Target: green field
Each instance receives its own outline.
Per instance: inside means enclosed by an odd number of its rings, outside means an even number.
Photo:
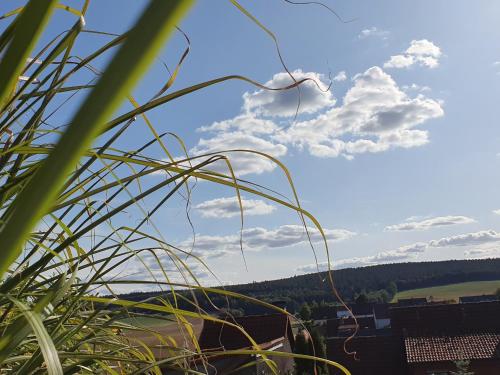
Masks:
[[[434,300],[454,300],[458,301],[459,296],[465,296],[489,294],[493,294],[500,286],[500,280],[494,281],[481,281],[452,284],[426,288],[416,289],[404,291],[397,293],[393,300],[396,301],[400,298],[426,297],[431,298]]]

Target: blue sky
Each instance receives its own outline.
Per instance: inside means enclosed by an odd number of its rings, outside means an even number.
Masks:
[[[500,210],[498,190],[500,183],[500,130],[498,125],[500,88],[500,30],[496,16],[500,10],[500,3],[489,1],[470,2],[464,1],[354,1],[326,2],[342,17],[353,22],[342,23],[322,7],[289,4],[279,0],[241,1],[244,6],[277,35],[283,59],[296,78],[311,77],[324,89],[332,78],[331,91],[323,92],[310,82],[302,86],[300,115],[296,118],[297,90],[281,93],[262,91],[246,83],[228,81],[152,111],[149,116],[158,130],[178,133],[193,154],[230,148],[254,148],[277,156],[288,166],[304,207],[318,217],[331,242],[333,267],[360,266],[387,262],[490,257],[500,256]],[[235,192],[203,183],[194,191],[192,215],[197,238],[196,250],[203,255],[221,280],[232,283],[278,278],[315,270],[314,259],[296,213],[244,193],[246,211],[244,236],[247,271],[238,247],[239,219],[235,212]],[[241,74],[276,88],[290,83],[270,38],[227,1],[199,1],[181,26],[191,40],[191,51],[174,86],[179,88],[228,74]],[[87,18],[87,28],[122,33],[140,13],[145,1],[92,1]],[[234,155],[230,156],[238,176],[291,195],[283,173],[267,161]],[[185,220],[177,220],[184,209],[181,200],[164,209],[154,221],[171,243],[188,246],[192,231]],[[154,66],[134,93],[140,100],[150,97],[167,78],[160,62]],[[177,33],[160,56],[172,67],[185,47],[183,36]],[[73,22],[70,16],[57,12],[51,31]],[[91,51],[98,38],[88,35],[78,47],[82,54]],[[124,143],[132,147],[145,134],[139,126]],[[18,1],[1,3],[0,13],[13,8]],[[317,245],[320,263],[325,261],[323,248]]]

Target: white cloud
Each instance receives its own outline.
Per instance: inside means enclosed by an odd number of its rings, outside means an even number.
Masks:
[[[500,61],[497,61],[492,64],[492,65],[495,70],[497,75],[500,75]]]
[[[209,218],[229,218],[240,215],[240,206],[237,197],[225,197],[211,200],[205,201],[195,206],[195,207],[200,213],[202,217]],[[241,201],[243,208],[243,214],[248,216],[267,215],[273,212],[277,208],[274,206],[269,204],[262,200],[247,199],[242,197]]]
[[[414,57],[410,55],[392,55],[388,61],[384,63],[384,68],[406,68],[413,65],[415,61]]]
[[[474,219],[464,216],[442,216],[440,217],[436,217],[420,221],[409,221],[402,223],[388,226],[384,229],[387,231],[403,231],[426,230],[431,229],[436,227],[449,226],[453,225],[462,224],[474,223],[476,221]]]
[[[355,154],[381,152],[396,147],[409,148],[423,145],[428,142],[428,131],[412,129],[431,119],[443,116],[444,112],[440,102],[421,95],[411,98],[399,88],[391,76],[378,67],[373,67],[354,77],[354,86],[346,93],[341,106],[332,108],[310,120],[295,123],[287,129],[281,130],[274,139],[289,143],[299,147],[306,147],[312,155],[320,157],[332,157],[343,156],[351,159]]]
[[[464,251],[464,256],[471,258],[483,258],[500,256],[500,233],[493,230],[480,231],[453,236],[427,242],[418,242],[410,245],[402,246],[394,250],[382,251],[374,255],[361,257],[355,257],[331,261],[331,267],[335,269],[353,267],[360,267],[392,262],[410,261],[416,260],[417,256],[431,248],[439,248],[455,246],[459,247],[472,246],[477,246],[479,247]],[[305,273],[317,271],[316,264],[309,264],[298,267],[297,271]],[[323,262],[319,264],[320,271],[327,269],[327,263]]]
[[[251,114],[243,114],[230,119],[217,122],[215,122],[208,126],[203,126],[197,129],[198,132],[242,132],[246,134],[272,134],[279,128],[273,121],[255,117]]]
[[[500,209],[495,209],[497,210],[493,210],[492,212],[497,215],[500,215]]]
[[[306,243],[309,241],[304,227],[300,225],[284,225],[274,229],[268,229],[260,227],[249,228],[242,230],[243,240],[243,250],[259,251],[268,249],[288,247]],[[202,255],[206,257],[215,257],[230,253],[238,252],[241,250],[240,245],[240,235],[237,234],[222,236],[197,235],[194,247],[194,253],[198,255]],[[325,235],[328,241],[334,242],[349,239],[357,234],[353,232],[345,229],[324,229]],[[314,228],[308,228],[310,238],[313,243],[320,243],[322,238],[318,230]],[[187,248],[192,246],[192,239],[184,240],[180,245],[181,248]]]
[[[465,251],[464,254],[467,258],[472,259],[478,259],[496,257],[500,256],[500,247],[496,246],[498,247],[480,248],[475,248],[468,250]]]
[[[392,262],[399,262],[416,258],[416,254],[424,252],[427,248],[427,244],[419,242],[414,244],[400,247],[396,250],[384,251],[378,253],[372,256],[357,257],[335,260],[330,263],[331,269],[337,269],[355,267],[360,267]],[[313,264],[304,265],[297,268],[297,272],[305,273],[316,272],[319,266],[319,271],[324,271],[328,269],[328,262],[322,262],[317,265]]]
[[[333,79],[334,81],[339,82],[345,81],[347,78],[346,72],[344,71],[339,71],[341,72],[337,73]]]
[[[419,40],[412,40],[405,53],[391,56],[389,60],[383,64],[385,68],[407,68],[415,64],[430,68],[436,68],[439,64],[439,60],[442,54],[440,47],[439,47],[432,42],[426,39]]]
[[[404,91],[412,91],[423,92],[427,92],[431,91],[431,88],[427,86],[421,86],[417,84],[413,83],[410,85],[405,85],[401,86]]]
[[[335,104],[335,99],[324,82],[322,74],[311,72],[304,72],[300,70],[296,70],[291,73],[297,81],[308,78],[312,80],[307,81],[300,85],[300,97],[297,89],[291,89],[282,91],[262,90],[258,90],[252,93],[245,93],[243,96],[244,103],[243,107],[246,111],[260,115],[267,116],[274,116],[287,117],[295,115],[300,98],[300,104],[299,113],[307,113],[311,114]],[[264,84],[265,86],[275,88],[286,87],[294,82],[287,72],[282,72],[274,75],[272,79]]]
[[[264,153],[276,158],[284,156],[287,152],[287,148],[285,145],[268,140],[249,133],[245,131],[235,131],[233,132],[221,132],[210,138],[201,138],[196,146],[190,150],[190,154],[195,156],[211,153],[219,153],[223,151],[236,149],[243,150],[252,150]],[[237,175],[240,176],[253,173],[258,174],[265,172],[270,172],[276,168],[276,164],[269,159],[262,156],[247,152],[232,152],[226,154]],[[229,174],[228,166],[222,159],[207,167],[207,168]]]
[[[500,241],[500,233],[493,230],[485,230],[453,236],[442,238],[438,240],[434,240],[429,242],[429,246],[434,247],[461,246],[472,246],[496,242]]]
[[[359,33],[358,38],[360,39],[364,39],[370,37],[378,37],[384,40],[388,39],[389,33],[389,32],[385,30],[378,29],[377,27],[372,27],[370,28],[364,29]]]
[[[294,116],[296,108],[296,93],[294,89],[284,92],[276,92],[261,90],[243,94],[244,112],[233,118],[203,126],[197,130],[204,134],[196,146],[190,149],[190,154],[196,156],[233,149],[248,149],[261,152],[276,158],[280,158],[286,155],[290,146],[308,151],[311,155],[319,157],[335,157],[342,156],[351,160],[356,154],[381,152],[394,148],[409,148],[422,146],[429,142],[428,131],[414,128],[430,120],[444,115],[442,103],[420,94],[412,98],[398,86],[391,76],[375,65],[364,72],[353,77],[353,86],[346,92],[341,105],[336,106],[335,100],[330,92],[321,92],[312,81],[301,85],[301,113],[309,114],[307,121],[302,117],[290,125],[285,121],[279,124],[265,116]],[[276,167],[275,163],[264,157],[249,153],[235,152],[227,154],[237,175],[256,174],[273,171]],[[290,77],[285,73],[278,73],[267,84],[273,86],[283,86],[290,83]],[[297,79],[305,77],[313,78],[324,87],[321,74],[311,72],[304,73],[299,70],[294,72]],[[228,173],[227,165],[221,160],[206,167],[219,172]],[[335,79],[344,79],[340,72]]]

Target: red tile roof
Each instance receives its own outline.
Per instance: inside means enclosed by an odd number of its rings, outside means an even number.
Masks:
[[[405,341],[406,355],[408,363],[445,361],[453,361],[463,359],[500,359],[500,333],[479,333],[477,334],[467,334],[452,336],[436,336],[406,337]]]
[[[252,316],[237,317],[233,320],[228,319],[228,322],[239,325],[258,344],[262,346],[267,346],[263,344],[271,344],[283,339],[288,338],[293,346],[293,335],[288,316],[281,314],[272,314],[268,315]],[[210,321],[205,321],[199,340],[199,344],[202,349],[215,349],[222,348],[228,350],[238,349],[250,347],[251,343],[245,335],[241,331],[234,327],[216,322]]]

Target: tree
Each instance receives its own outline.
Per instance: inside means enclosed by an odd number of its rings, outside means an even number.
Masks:
[[[398,290],[397,285],[394,281],[390,281],[386,289],[389,294],[393,297],[397,294]]]
[[[311,309],[307,303],[306,301],[301,307],[299,314],[301,319],[304,321],[309,321],[311,318]]]
[[[309,343],[308,336],[307,332],[303,330],[299,332],[296,336],[295,341],[295,347],[294,352],[297,354],[304,354],[309,355]],[[308,372],[309,368],[308,364],[310,361],[303,359],[299,358],[295,358],[295,370],[297,375],[302,375],[309,374]]]
[[[365,304],[369,302],[369,300],[365,290],[363,290],[356,296],[355,301],[356,304]]]
[[[313,356],[321,358],[326,358],[326,346],[324,338],[317,329],[313,329],[311,333],[312,341],[313,347],[314,345],[314,349]],[[326,364],[322,362],[317,362],[315,362],[317,373],[318,375],[323,374],[328,374],[328,368]]]
[[[470,371],[469,370],[470,364],[470,360],[459,360],[454,362],[455,366],[457,367],[457,371],[453,372],[450,373],[453,375],[474,375],[474,372]]]
[[[294,352],[297,354],[303,354],[317,357],[318,358],[326,358],[326,346],[324,341],[324,337],[320,334],[318,330],[314,329],[310,333],[304,329],[297,334],[295,341],[295,348]],[[295,358],[295,369],[297,375],[310,375],[315,373],[314,369],[316,368],[316,374],[319,375],[328,374],[328,369],[326,364],[322,362],[307,360],[308,359]]]

